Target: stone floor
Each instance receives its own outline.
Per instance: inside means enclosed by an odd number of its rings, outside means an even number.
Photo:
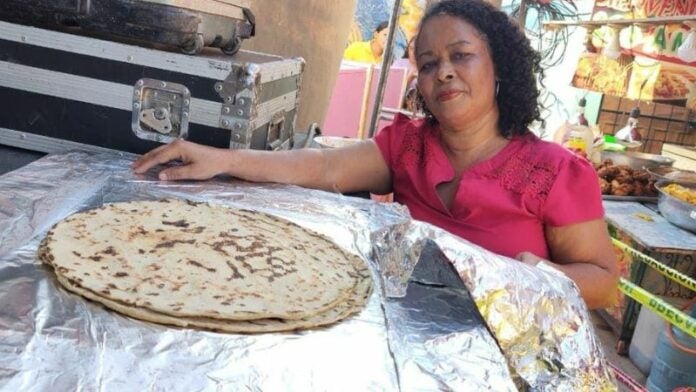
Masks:
[[[597,313],[593,312],[591,314],[597,335],[603,347],[605,355],[610,363],[620,369],[639,384],[644,386],[647,378],[633,363],[628,356],[622,356],[616,353],[616,349],[617,337],[614,333],[609,325]],[[619,391],[629,391],[633,390],[619,383]]]

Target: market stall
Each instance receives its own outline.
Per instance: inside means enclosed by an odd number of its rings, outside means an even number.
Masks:
[[[160,183],[152,175],[136,176],[129,169],[132,157],[109,154],[70,153],[51,155],[0,177],[0,203],[2,207],[0,259],[0,296],[5,304],[1,323],[5,325],[1,356],[4,372],[0,383],[10,390],[67,390],[79,385],[87,389],[122,390],[150,385],[166,389],[210,389],[230,387],[283,390],[307,390],[348,389],[354,390],[475,389],[514,390],[516,385],[526,385],[539,390],[574,390],[611,385],[612,379],[594,335],[583,301],[570,281],[554,272],[528,268],[484,250],[432,226],[411,220],[401,207],[295,187],[219,182]],[[342,247],[365,260],[371,268],[376,287],[366,307],[355,316],[331,326],[290,333],[228,334],[165,326],[124,317],[62,289],[52,272],[38,261],[37,248],[46,231],[71,213],[111,202],[171,198],[207,201],[233,208],[248,208],[276,215],[326,235]]]
[[[584,47],[573,76],[572,85],[583,89],[597,116],[588,123],[575,122],[574,126],[594,128],[594,153],[591,158],[595,164],[604,196],[606,218],[619,259],[622,278],[616,306],[601,312],[618,335],[617,352],[627,355],[631,346],[631,357],[649,377],[649,388],[667,389],[689,383],[690,371],[683,372],[672,358],[655,358],[655,344],[664,328],[652,334],[642,330],[640,336],[633,336],[639,313],[653,313],[684,333],[693,335],[688,308],[683,312],[678,307],[694,296],[693,282],[696,275],[696,238],[692,224],[694,204],[689,196],[693,190],[694,177],[689,156],[694,144],[694,118],[696,81],[696,3],[664,1],[601,1],[597,0],[588,20],[551,22],[544,23],[551,30],[581,25],[586,31]],[[602,94],[587,94],[587,90]]]
[[[105,151],[95,146],[140,152],[187,133],[205,144],[236,148],[291,149],[304,62],[242,51],[234,58],[207,53],[194,57],[0,22],[0,28],[7,33],[1,41],[14,51],[4,51],[1,85],[8,97],[39,98],[38,105],[24,99],[21,109],[0,118],[11,123],[0,128],[1,143],[53,153],[0,178],[0,295],[8,305],[1,316],[5,337],[0,347],[2,369],[0,385],[12,390],[85,389],[116,390],[150,388],[173,390],[261,389],[266,390],[517,390],[612,390],[614,379],[596,339],[585,305],[572,281],[546,265],[536,269],[496,255],[433,226],[412,220],[404,208],[330,193],[285,186],[226,181],[168,183],[158,181],[154,174],[136,175],[131,171],[132,154]],[[244,209],[284,219],[324,236],[366,265],[375,287],[363,308],[342,319],[320,325],[271,332],[243,333],[205,326],[221,324],[168,316],[142,321],[147,310],[107,305],[109,298],[80,295],[79,281],[65,283],[66,277],[43,252],[41,244],[50,228],[78,212],[85,214],[114,202],[171,200],[212,203],[227,209]],[[84,75],[85,67],[53,68],[83,55],[100,59],[99,73],[117,66],[130,72],[126,82],[113,74]],[[382,67],[369,126],[364,112],[364,133],[373,135],[379,117],[388,67]],[[32,108],[65,107],[86,116],[74,123],[61,122],[55,109],[35,118]],[[43,56],[43,49],[56,50],[62,61],[42,61],[43,67],[24,55],[28,48]],[[284,323],[269,315],[256,323],[265,325]],[[90,133],[108,118],[107,132]],[[159,106],[164,100],[176,111],[163,112]],[[65,147],[87,149],[93,153],[67,152]],[[175,76],[174,84],[153,75]],[[171,135],[168,124],[176,125],[178,135]],[[60,124],[63,134],[54,134],[54,124]],[[123,132],[125,120],[134,132]],[[180,88],[193,80],[193,89]],[[123,144],[114,135],[128,137]],[[161,224],[186,226],[175,221]]]

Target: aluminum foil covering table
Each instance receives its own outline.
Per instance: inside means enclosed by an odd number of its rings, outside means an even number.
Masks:
[[[172,391],[234,390],[304,391],[317,390],[375,391],[458,390],[596,390],[613,388],[613,381],[596,342],[586,310],[572,282],[552,270],[535,269],[495,255],[432,226],[411,220],[405,207],[290,186],[246,183],[230,179],[201,182],[158,182],[153,172],[142,176],[131,174],[132,155],[72,153],[48,156],[0,177],[0,389],[11,391],[135,390]],[[48,268],[42,266],[35,253],[40,239],[52,225],[74,212],[112,202],[165,198],[181,198],[259,210],[279,216],[331,237],[338,245],[361,256],[372,268],[376,289],[363,312],[332,326],[302,332],[237,335],[168,327],[124,317],[62,289]]]

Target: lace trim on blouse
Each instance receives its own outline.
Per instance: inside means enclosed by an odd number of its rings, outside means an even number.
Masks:
[[[555,181],[557,174],[557,167],[549,163],[537,161],[539,154],[534,152],[534,147],[539,145],[535,143],[530,143],[522,140],[523,146],[500,166],[488,174],[486,177],[492,179],[497,179],[503,188],[511,192],[535,199],[543,203],[548,196]]]
[[[534,143],[524,139],[516,141],[523,145],[500,165],[492,171],[484,175],[485,178],[498,180],[503,189],[527,197],[534,199],[542,203],[546,200],[556,178],[558,169],[554,164],[538,161],[539,154],[534,147],[540,147],[540,143]],[[432,162],[435,157],[432,144],[433,144],[434,130],[426,126],[408,126],[404,131],[403,143],[396,159],[396,167],[413,168],[425,168],[427,163]]]
[[[411,168],[415,167],[426,168],[426,162],[431,162],[434,158],[434,152],[427,142],[429,138],[433,137],[432,130],[425,126],[415,127],[417,126],[410,126],[405,129],[405,132],[402,145],[396,160],[397,167]]]

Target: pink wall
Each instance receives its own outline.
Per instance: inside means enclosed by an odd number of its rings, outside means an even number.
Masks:
[[[331,97],[327,114],[322,130],[324,135],[351,137],[357,137],[360,126],[361,111],[365,110],[364,134],[366,138],[372,113],[380,72],[380,68],[366,64],[361,64],[344,61],[339,72],[336,84]],[[388,74],[382,107],[399,109],[404,92],[407,69],[399,66],[392,66]],[[366,84],[368,79],[368,72],[372,72],[371,81],[371,91],[368,102],[363,102]],[[391,122],[382,120],[378,124],[378,130]]]
[[[361,109],[367,79],[369,66],[357,65],[350,65],[344,62],[341,66],[331,98],[322,130],[325,135],[337,136],[356,137],[359,129]]]

